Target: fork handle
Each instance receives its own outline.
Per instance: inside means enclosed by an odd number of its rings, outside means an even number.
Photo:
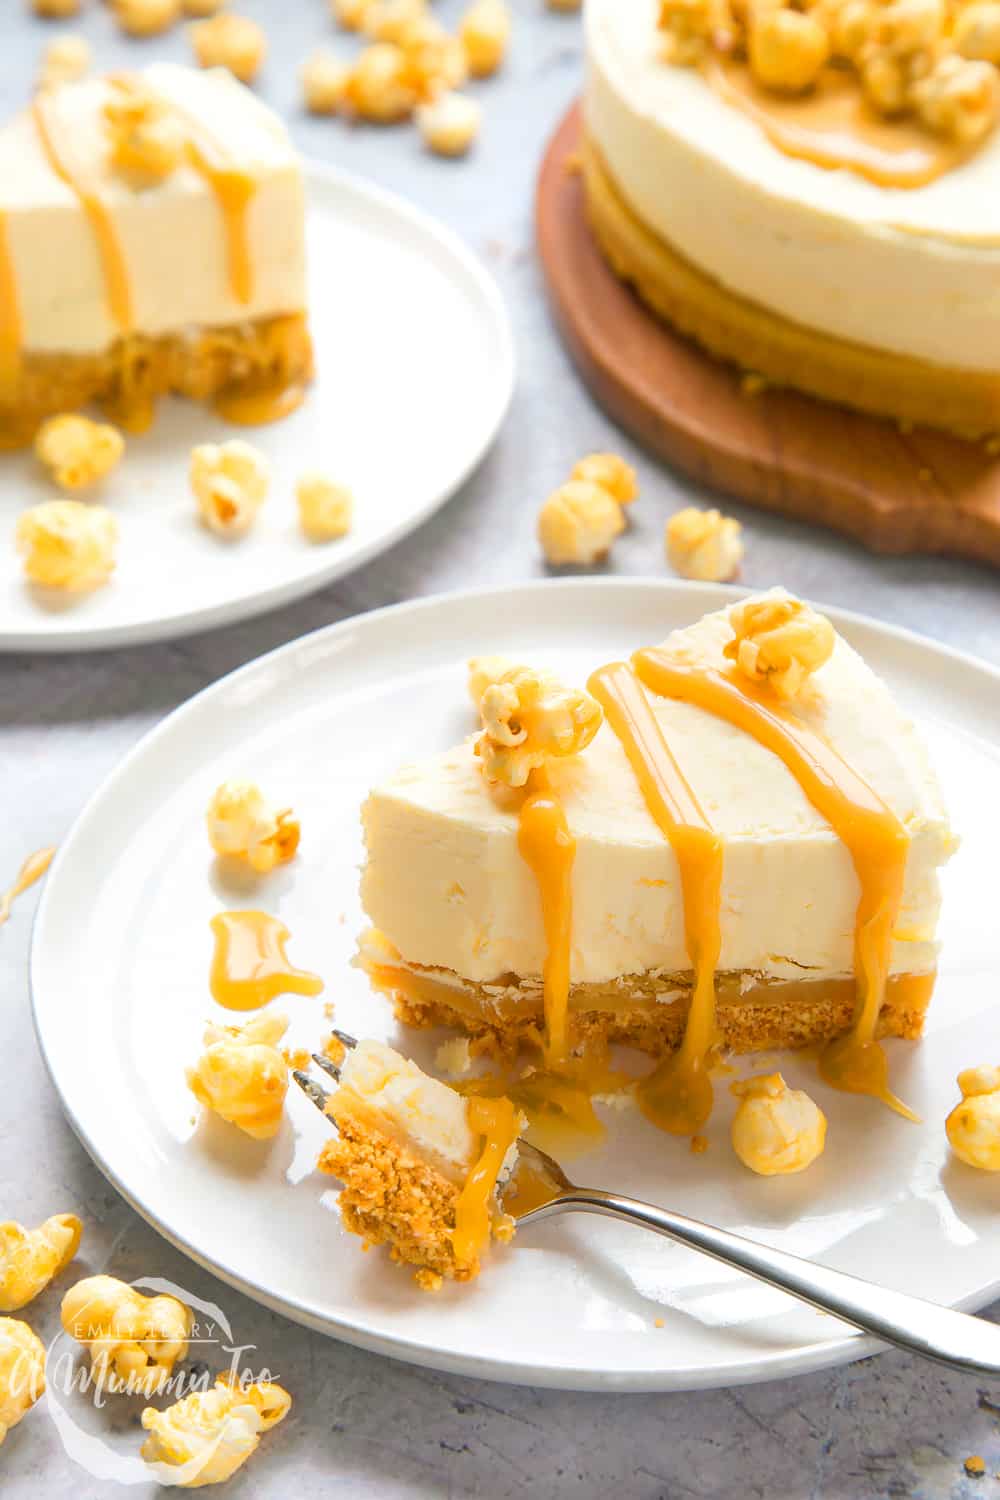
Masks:
[[[525,1215],[520,1222],[536,1221],[562,1211],[575,1210],[610,1217],[646,1228],[688,1246],[774,1286],[883,1340],[939,1363],[992,1376],[1000,1375],[1000,1326],[870,1282],[647,1203],[609,1192],[574,1187]]]

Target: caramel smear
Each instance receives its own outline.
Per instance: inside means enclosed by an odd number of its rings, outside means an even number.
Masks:
[[[111,215],[93,185],[73,160],[65,142],[60,139],[55,120],[54,96],[42,93],[33,102],[32,111],[40,142],[52,170],[76,196],[93,230],[102,267],[108,304],[113,320],[124,334],[132,328],[132,297],[126,261]]]
[[[280,994],[318,995],[324,988],[322,978],[308,971],[300,970],[290,964],[285,951],[290,932],[280,920],[261,910],[221,912],[212,918],[210,925],[216,941],[210,972],[210,990],[217,1003],[229,1009],[243,1011],[259,1009]]]
[[[820,1063],[821,1076],[837,1089],[874,1096],[908,1118],[917,1118],[888,1088],[887,1060],[875,1034],[886,990],[893,934],[902,900],[909,837],[896,815],[820,735],[783,708],[763,690],[755,691],[733,675],[673,660],[667,653],[654,649],[637,652],[632,660],[639,679],[653,693],[692,704],[742,730],[779,757],[801,787],[804,794],[848,848],[861,888],[855,923],[854,962],[857,994],[854,1019],[848,1031],[825,1047]]]
[[[300,407],[306,396],[306,388],[301,385],[274,384],[258,390],[222,392],[213,400],[213,410],[225,420],[239,426],[261,426],[282,420]]]
[[[625,1073],[610,1067],[607,1046],[592,1044],[570,1056],[557,1072],[547,1068],[529,1067],[518,1075],[489,1073],[455,1083],[452,1087],[467,1097],[509,1098],[528,1119],[527,1139],[541,1149],[564,1160],[569,1159],[592,1147],[605,1137],[605,1128],[594,1108],[593,1097],[622,1093],[636,1081]]]
[[[456,1204],[455,1227],[451,1237],[456,1260],[470,1265],[489,1242],[493,1196],[499,1174],[508,1151],[519,1135],[519,1118],[512,1102],[506,1098],[473,1097],[467,1100],[467,1119],[471,1131],[482,1138],[481,1154],[470,1170]]]
[[[753,120],[776,148],[784,154],[830,170],[848,170],[878,185],[906,189],[926,185],[962,163],[977,147],[961,146],[932,134],[911,119],[880,118],[865,102],[855,74],[828,66],[808,94],[785,98],[758,86],[746,62],[713,56],[705,62],[704,75],[711,88],[731,105]]]
[[[568,1055],[568,1003],[570,984],[570,955],[572,920],[572,897],[571,880],[576,844],[568,826],[563,807],[553,792],[543,771],[532,771],[527,787],[527,796],[520,810],[518,840],[519,852],[534,873],[539,887],[547,952],[543,970],[543,986],[545,1029],[544,1055],[548,1066],[557,1069],[566,1062]]]
[[[0,926],[6,923],[9,918],[14,901],[44,876],[49,867],[56,852],[55,845],[38,850],[27,858],[22,865],[15,881],[0,897]]]
[[[715,972],[721,952],[720,906],[723,859],[722,842],[709,823],[673,755],[633,670],[624,663],[614,663],[595,672],[588,682],[589,691],[602,705],[609,725],[622,744],[651,816],[669,843],[677,859],[684,905],[685,945],[695,978],[689,1015],[680,1049],[660,1063],[638,1087],[637,1098],[643,1113],[658,1127],[677,1135],[694,1135],[712,1114],[713,1089],[709,1071],[710,1054],[717,1041]]]

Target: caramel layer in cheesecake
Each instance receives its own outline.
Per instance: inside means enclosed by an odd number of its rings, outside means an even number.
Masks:
[[[259,423],[269,419],[269,405],[277,418],[288,411],[288,393],[304,386],[313,376],[312,346],[304,314],[265,318],[228,327],[205,328],[193,333],[151,338],[136,334],[125,336],[100,354],[27,353],[22,356],[14,383],[4,388],[0,402],[0,448],[28,442],[41,422],[51,414],[76,409],[93,400],[103,404],[113,418],[129,431],[142,431],[151,424],[157,398],[172,393],[196,400],[229,403],[238,396],[254,397]]]
[[[452,1026],[489,1043],[491,1049],[504,1056],[511,1056],[522,1043],[539,1043],[544,1023],[541,981],[510,976],[489,985],[475,983],[448,972],[377,963],[362,955],[360,961],[376,987],[390,998],[400,1021],[417,1027]],[[717,1024],[722,1048],[742,1053],[774,1048],[797,1048],[828,1041],[848,1031],[855,1011],[856,987],[854,976],[775,980],[747,973],[721,972],[717,977]],[[625,976],[615,982],[574,984],[570,990],[568,1028],[571,1049],[594,1043],[631,1045],[657,1057],[680,1046],[690,1007],[693,977],[690,971]],[[890,975],[876,1034],[916,1039],[921,1035],[936,976],[931,973]]]

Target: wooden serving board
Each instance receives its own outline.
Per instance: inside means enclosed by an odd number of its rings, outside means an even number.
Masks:
[[[788,391],[769,389],[753,397],[743,392],[739,371],[714,359],[655,318],[605,264],[586,225],[581,180],[573,160],[582,136],[579,105],[570,110],[549,145],[540,173],[536,207],[539,250],[555,314],[568,347],[591,390],[612,416],[651,450],[707,486],[777,512],[823,524],[857,538],[873,550],[889,553],[928,552],[956,554],[1000,566],[1000,457],[975,444],[924,428],[903,433],[896,425]]]

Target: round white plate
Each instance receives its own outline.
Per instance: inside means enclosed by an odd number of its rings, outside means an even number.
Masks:
[[[368,1348],[443,1369],[556,1387],[648,1390],[729,1384],[804,1371],[872,1353],[873,1342],[719,1265],[636,1229],[578,1216],[527,1230],[472,1283],[428,1296],[381,1252],[366,1255],[338,1221],[334,1183],[312,1170],[325,1122],[292,1086],[284,1127],[274,1143],[255,1143],[213,1117],[198,1122],[183,1079],[213,1005],[208,995],[209,919],[220,908],[260,903],[288,923],[292,960],[325,976],[326,995],[276,1002],[292,1019],[291,1042],[312,1047],[327,1030],[323,1001],[334,1001],[337,1023],[359,1034],[392,1039],[426,1065],[440,1036],[403,1034],[350,960],[363,919],[358,906],[359,806],[371,784],[405,760],[450,746],[472,730],[463,663],[471,652],[529,654],[580,682],[592,668],[732,600],[731,590],[678,583],[577,580],[455,595],[395,607],[315,633],[245,667],[180,708],[138,746],[90,803],[58,855],[36,920],[31,971],[38,1038],[74,1129],[112,1182],[166,1237],[231,1283],[291,1317]],[[727,1142],[732,1100],[721,1086],[704,1156],[630,1113],[609,1113],[606,1145],[571,1162],[577,1180],[636,1194],[856,1273],[947,1303],[980,1306],[998,1291],[1000,1212],[996,1181],[949,1159],[943,1128],[959,1067],[1000,1058],[1000,1011],[996,1008],[996,787],[1000,769],[1000,680],[988,667],[901,632],[831,610],[831,615],[921,722],[965,844],[945,873],[942,973],[923,1045],[890,1044],[893,1085],[924,1117],[915,1127],[873,1102],[826,1090],[809,1060],[781,1057],[783,1071],[815,1096],[830,1118],[828,1150],[812,1171],[785,1179],[756,1178],[739,1165]],[[223,778],[245,772],[295,806],[304,827],[300,857],[267,880],[225,887],[208,852],[202,816],[211,791]]]
[[[256,428],[231,427],[197,404],[165,399],[151,433],[129,440],[125,460],[94,497],[109,505],[120,521],[118,569],[109,585],[85,596],[44,596],[25,583],[12,540],[18,514],[54,493],[30,451],[0,456],[0,650],[61,651],[136,644],[180,635],[253,616],[318,589],[386,549],[434,512],[464,481],[496,436],[512,395],[515,362],[508,315],[495,283],[473,254],[449,231],[395,197],[328,167],[311,164],[306,173],[310,318],[318,375],[303,406],[285,421]],[[272,466],[271,494],[251,535],[235,543],[216,538],[199,524],[188,484],[188,461],[193,444],[243,437],[264,451]],[[293,484],[304,471],[317,468],[348,484],[355,493],[355,527],[343,540],[313,545],[298,530]]]

